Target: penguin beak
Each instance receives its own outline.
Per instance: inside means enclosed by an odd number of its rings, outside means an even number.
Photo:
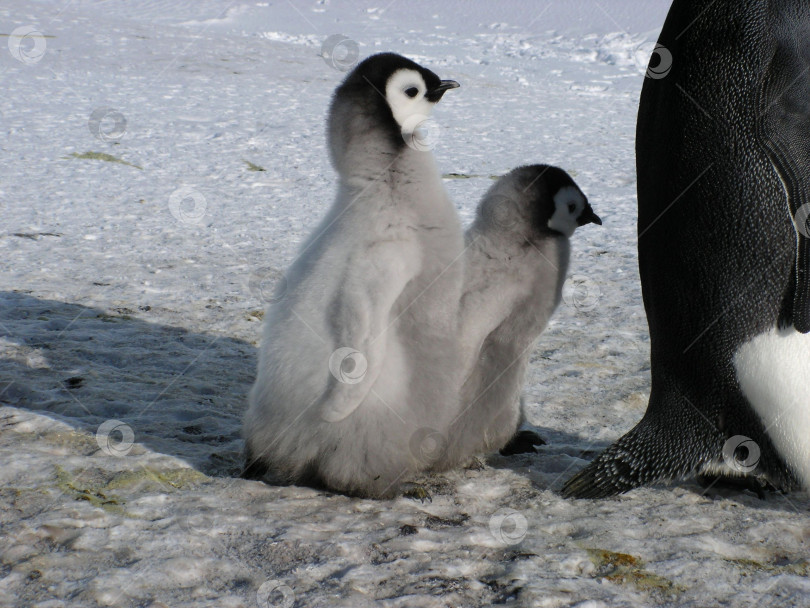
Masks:
[[[425,96],[428,101],[435,103],[439,101],[447,90],[457,88],[461,85],[453,80],[441,80],[438,86],[428,91]]]
[[[581,226],[585,225],[589,223],[593,223],[598,225],[602,225],[602,220],[595,213],[590,205],[589,205],[578,218],[578,225]]]

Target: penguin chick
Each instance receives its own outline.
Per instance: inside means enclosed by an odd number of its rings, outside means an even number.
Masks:
[[[339,178],[337,199],[287,272],[285,286],[267,310],[255,384],[251,389],[243,431],[246,443],[245,477],[270,477],[286,482],[316,485],[355,495],[379,497],[394,495],[400,480],[432,464],[431,453],[422,446],[424,438],[445,433],[458,401],[460,370],[456,330],[462,278],[463,235],[457,213],[447,196],[431,152],[420,146],[418,128],[447,90],[460,86],[401,56],[387,53],[368,57],[353,70],[335,92],[329,112],[328,136],[331,158]]]
[[[460,313],[460,338],[464,360],[464,382],[461,393],[461,409],[453,424],[453,434],[444,467],[462,464],[475,455],[503,448],[514,436],[524,418],[520,395],[532,348],[560,301],[569,261],[569,239],[577,227],[590,223],[601,224],[585,196],[569,175],[560,168],[544,165],[519,167],[498,180],[486,194],[479,205],[475,221],[466,233],[465,280]]]

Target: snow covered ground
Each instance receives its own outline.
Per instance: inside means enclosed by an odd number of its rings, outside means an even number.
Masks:
[[[564,480],[642,417],[649,391],[649,345],[636,265],[633,124],[646,60],[665,16],[669,0],[588,0],[521,2],[290,2],[2,0],[0,12],[0,80],[6,93],[0,99],[0,464],[0,606],[283,607],[659,606],[810,606],[810,504],[805,493],[761,500],[747,493],[704,492],[695,483],[649,488],[604,501],[565,501],[557,493]],[[324,146],[324,116],[331,93],[344,75],[341,63],[382,50],[398,51],[463,84],[439,104],[436,155],[451,195],[466,222],[493,177],[528,161],[558,164],[572,173],[605,223],[576,232],[570,273],[581,289],[560,308],[534,353],[526,388],[530,421],[549,442],[534,456],[487,458],[484,466],[416,480],[431,491],[432,500],[367,501],[296,487],[273,487],[234,478],[239,466],[239,423],[254,370],[264,296],[333,198],[334,178]]]

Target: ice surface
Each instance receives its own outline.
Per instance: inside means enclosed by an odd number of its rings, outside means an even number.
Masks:
[[[810,606],[808,501],[805,493],[762,500],[746,493],[703,492],[695,483],[645,489],[604,501],[563,501],[557,493],[564,480],[641,418],[649,391],[649,344],[636,266],[635,229],[634,123],[644,64],[668,8],[666,0],[582,0],[567,2],[243,2],[44,0],[0,3],[3,37],[0,52],[2,159],[0,200],[0,606],[261,606],[654,606]],[[434,153],[465,222],[493,177],[530,161],[557,164],[571,172],[605,223],[576,231],[570,273],[586,291],[561,306],[533,354],[526,387],[530,421],[549,442],[534,456],[488,458],[483,466],[420,479],[433,500],[361,501],[304,488],[272,487],[233,478],[239,466],[239,421],[254,372],[265,283],[280,275],[333,197],[334,177],[324,146],[324,116],[331,93],[344,74],[321,57],[324,40],[337,33],[354,42],[361,57],[382,50],[398,51],[463,84],[437,108],[440,136]],[[48,37],[23,39],[13,33],[26,25]]]

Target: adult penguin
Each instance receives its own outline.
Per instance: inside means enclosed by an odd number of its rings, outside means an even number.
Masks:
[[[651,393],[644,419],[564,485],[565,497],[604,497],[657,481],[700,475],[751,478],[787,491],[796,485],[796,476],[810,484],[810,310],[810,232],[807,225],[810,196],[810,4],[804,0],[674,0],[643,85],[637,126],[638,234],[640,276],[651,338]]]

